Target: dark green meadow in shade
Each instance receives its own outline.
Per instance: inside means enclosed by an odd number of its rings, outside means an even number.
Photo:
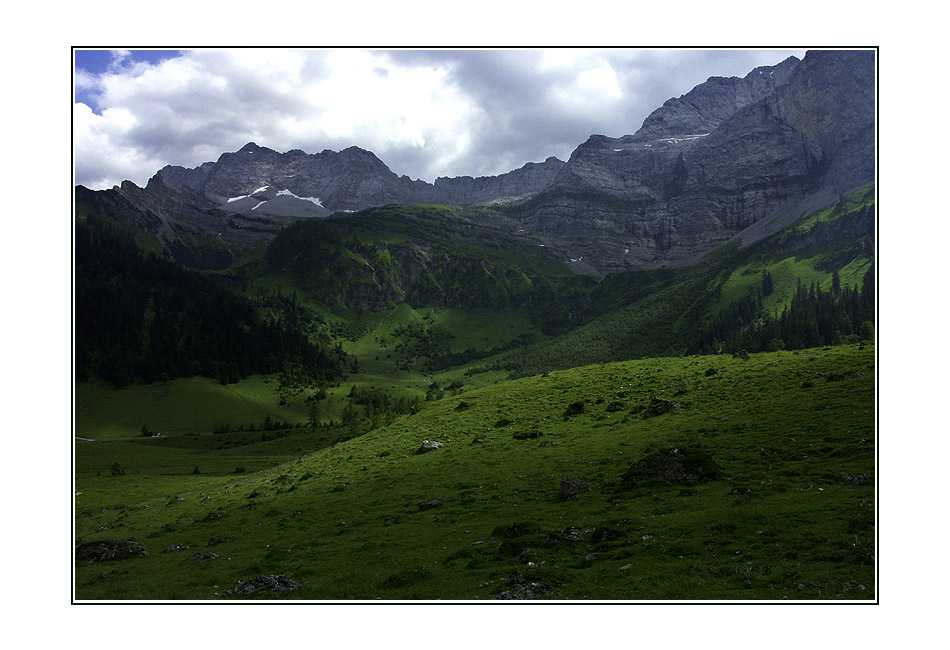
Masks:
[[[222,600],[268,598],[316,600],[491,600],[501,596],[564,600],[875,599],[875,361],[873,345],[853,345],[753,354],[747,359],[716,355],[634,360],[561,370],[494,384],[418,404],[414,412],[352,439],[336,441],[333,428],[168,435],[165,440],[132,436],[76,443],[76,544],[101,540],[134,540],[149,556],[75,564],[75,597],[79,600]],[[227,594],[237,582],[261,575],[284,575],[303,587],[280,595],[265,589],[246,595]],[[577,479],[588,487],[567,499],[558,494],[563,478]],[[698,474],[679,474],[676,459],[686,457],[709,470]],[[650,416],[654,397],[675,403],[669,411]],[[416,454],[425,439],[444,444],[437,450]]]

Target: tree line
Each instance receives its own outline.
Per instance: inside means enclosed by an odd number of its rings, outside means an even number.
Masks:
[[[762,285],[755,293],[746,294],[700,330],[687,348],[688,353],[734,352],[743,349],[752,352],[799,349],[837,344],[853,343],[874,339],[875,298],[875,275],[873,264],[863,276],[860,287],[842,286],[837,269],[833,272],[831,286],[825,291],[814,281],[807,286],[799,280],[793,298],[780,312],[763,312],[761,299],[771,282],[766,273]]]

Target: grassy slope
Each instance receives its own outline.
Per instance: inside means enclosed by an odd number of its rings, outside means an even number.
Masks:
[[[782,255],[760,256],[731,269],[721,285],[720,301],[709,311],[717,312],[761,284],[762,272],[767,270],[772,276],[775,290],[772,295],[765,298],[762,303],[766,311],[781,311],[783,307],[789,304],[799,281],[808,286],[814,281],[823,290],[830,289],[832,282],[832,271],[827,265],[828,251],[808,250],[796,255]],[[773,240],[785,240],[806,235],[822,225],[828,224],[866,209],[873,209],[875,199],[874,186],[871,185],[845,198],[835,205],[820,211],[796,223],[777,235]],[[842,286],[860,287],[864,275],[872,262],[868,255],[859,253],[838,269]]]
[[[76,385],[76,436],[95,440],[125,438],[139,435],[143,425],[166,435],[210,432],[216,425],[229,423],[233,426],[259,424],[269,415],[275,420],[299,423],[307,421],[307,411],[301,399],[281,405],[277,379],[258,376],[225,386],[209,378],[197,376],[163,383],[135,384],[120,389],[101,381],[81,382]]]
[[[84,539],[136,539],[150,551],[150,557],[75,566],[78,599],[217,599],[236,581],[260,574],[285,574],[306,586],[283,598],[326,599],[488,599],[535,582],[551,587],[547,597],[570,599],[781,599],[874,598],[874,350],[849,346],[793,353],[760,354],[747,361],[723,357],[652,359],[578,368],[496,385],[437,401],[389,426],[259,474],[227,476],[157,476],[138,474],[77,478],[77,537]],[[619,491],[621,474],[651,449],[687,446],[705,448],[722,470],[718,480],[698,485],[652,484]],[[681,408],[647,420],[630,411],[656,394],[679,401]],[[566,502],[556,499],[561,476],[589,481],[590,491]],[[445,448],[420,456],[413,453],[426,438],[444,442]],[[582,530],[586,541],[568,541],[560,533],[569,526]],[[585,412],[564,420],[567,404],[584,400]],[[416,505],[432,497],[444,500],[443,506],[423,511]],[[221,557],[200,562],[192,557],[196,551],[214,551]],[[872,476],[861,485],[842,480],[842,474]],[[541,438],[517,441],[512,435],[541,430]],[[166,554],[160,551],[177,542],[191,548]],[[207,549],[212,534],[225,542]],[[522,529],[505,528],[518,521],[530,524]]]

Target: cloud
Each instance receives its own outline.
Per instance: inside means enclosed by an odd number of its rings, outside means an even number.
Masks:
[[[616,136],[636,131],[645,117],[670,97],[681,95],[711,75],[743,75],[754,67],[783,60],[789,52],[659,50],[463,50],[381,51],[350,49],[272,49],[194,50],[163,60],[138,58],[135,51],[115,52],[106,71],[96,74],[79,70],[73,79],[78,93],[74,113],[76,182],[95,188],[110,187],[127,178],[140,185],[165,164],[195,166],[251,141],[281,151],[300,149],[310,153],[356,145],[373,151],[397,173],[431,181],[438,176],[497,174],[554,155],[564,159],[593,132]]]

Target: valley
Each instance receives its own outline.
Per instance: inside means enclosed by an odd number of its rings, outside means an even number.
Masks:
[[[283,598],[315,600],[492,599],[874,599],[874,364],[873,331],[841,330],[823,347],[791,351],[685,355],[693,332],[722,316],[743,297],[760,295],[762,314],[787,310],[803,282],[830,294],[834,283],[857,288],[872,265],[865,246],[802,246],[818,225],[851,229],[870,204],[865,191],[759,244],[704,265],[597,279],[518,261],[518,268],[541,273],[559,297],[554,305],[531,299],[538,278],[507,307],[481,307],[485,294],[504,305],[495,277],[510,274],[500,259],[470,297],[453,297],[456,307],[412,305],[406,300],[377,312],[376,298],[344,291],[358,282],[348,273],[374,273],[373,286],[396,299],[414,294],[411,273],[402,274],[394,254],[388,276],[362,262],[401,241],[389,231],[363,228],[360,248],[316,258],[335,261],[326,275],[299,256],[299,271],[278,270],[262,260],[244,271],[247,296],[264,296],[261,303],[342,352],[343,375],[327,383],[278,374],[252,375],[230,384],[199,375],[119,388],[101,379],[78,383],[75,450],[77,543],[134,538],[149,556],[77,564],[77,597],[84,600]],[[701,450],[717,468],[714,481],[661,478],[627,489],[621,479],[634,462],[680,447]],[[229,595],[236,582],[260,576],[285,575],[301,588]],[[568,476],[591,486],[577,497],[558,498],[559,481]],[[653,397],[677,403],[672,412],[645,417]],[[424,456],[415,453],[425,439],[446,445]],[[761,298],[766,273],[773,288]],[[331,276],[347,279],[335,290]]]
[[[355,146],[336,152],[275,151],[252,143],[195,168],[165,166],[142,189],[128,181],[110,190],[74,189],[74,598],[78,601],[433,601],[554,600],[581,601],[813,601],[877,599],[876,254],[873,51],[818,51],[730,79],[715,77],[657,109],[632,136],[591,136],[564,162],[552,157],[499,176],[442,178],[431,184],[397,176],[373,153]]]

